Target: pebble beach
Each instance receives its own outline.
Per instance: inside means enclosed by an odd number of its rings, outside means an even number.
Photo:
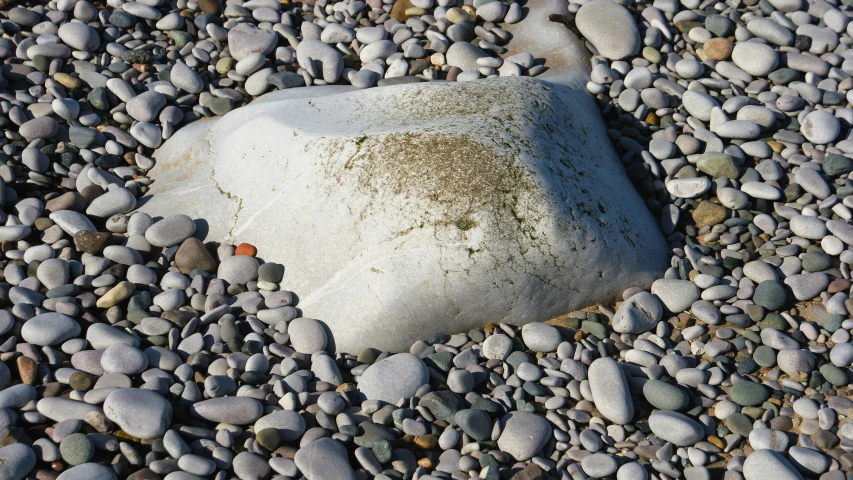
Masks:
[[[283,265],[258,259],[256,246],[203,238],[196,219],[178,213],[158,219],[136,210],[152,183],[157,149],[184,125],[227,114],[269,91],[335,84],[361,89],[428,81],[465,82],[547,73],[549,61],[527,51],[508,56],[511,26],[523,20],[531,6],[511,0],[321,0],[314,4],[272,0],[0,1],[0,221],[0,479],[433,480],[589,480],[853,480],[853,305],[850,267],[853,257],[853,3],[820,0],[682,0],[569,2],[549,19],[577,33],[590,52],[587,92],[595,99],[623,169],[655,217],[672,251],[669,266],[654,283],[625,290],[616,304],[593,306],[544,323],[498,324],[421,339],[406,352],[336,352],[333,331],[299,307],[299,293],[287,290]]]

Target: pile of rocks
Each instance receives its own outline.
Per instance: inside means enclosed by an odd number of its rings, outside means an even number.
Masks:
[[[656,408],[688,407],[699,424],[670,429],[695,441],[706,434],[717,434],[716,445],[730,454],[727,477],[772,475],[842,479],[853,467],[853,403],[851,399],[851,293],[853,169],[853,111],[849,107],[853,84],[853,25],[847,3],[793,0],[731,2],[656,0],[627,8],[607,0],[594,0],[583,5],[570,4],[578,28],[596,54],[588,90],[597,97],[628,174],[645,195],[673,249],[671,268],[645,294],[628,291],[611,324],[626,346],[620,349],[633,383]],[[675,392],[673,385],[693,387],[697,404]],[[656,340],[667,337],[673,341],[682,366],[673,368],[670,345]],[[678,455],[692,476],[705,460],[697,460]],[[636,19],[636,27],[614,30],[614,22],[627,16]],[[663,310],[679,316],[658,324]],[[658,400],[648,397],[660,388],[665,394]],[[656,412],[648,421],[654,431]],[[711,408],[709,417],[697,406]],[[677,445],[676,438],[657,435]]]
[[[179,214],[156,220],[133,209],[151,181],[143,174],[154,165],[149,152],[185,122],[226,112],[268,89],[349,81],[355,86],[540,73],[530,54],[498,60],[508,38],[495,22],[521,19],[518,3],[405,1],[293,4],[259,0],[227,2],[111,2],[108,10],[82,0],[8,8],[0,42],[4,165],[0,165],[2,265],[0,335],[0,479],[44,478],[221,479],[495,479],[687,478],[843,480],[853,469],[853,423],[850,277],[853,150],[848,92],[848,7],[817,0],[730,1],[658,0],[625,7],[607,0],[568,4],[576,25],[596,54],[589,89],[599,100],[628,173],[646,196],[673,248],[672,268],[646,292],[630,288],[617,308],[598,307],[545,324],[495,325],[417,343],[407,352],[336,353],[333,336],[322,322],[299,315],[297,296],[280,285],[284,266],[258,261],[253,245],[202,244],[204,223]]]

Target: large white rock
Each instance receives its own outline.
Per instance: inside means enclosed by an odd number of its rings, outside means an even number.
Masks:
[[[585,91],[569,87],[582,84],[587,73],[570,30],[540,14],[541,30],[553,32],[553,43],[535,39],[535,26],[520,22],[515,33],[548,53],[546,81],[517,77],[461,83],[418,83],[357,91],[343,86],[314,87],[274,92],[217,120],[197,122],[180,130],[157,151],[150,199],[141,209],[153,215],[182,213],[208,221],[195,234],[216,241],[248,242],[258,247],[260,258],[285,264],[284,286],[298,293],[300,310],[327,323],[340,351],[356,352],[366,346],[399,351],[438,333],[453,333],[500,321],[517,324],[546,320],[591,304],[608,301],[628,286],[647,286],[666,267],[666,244],[656,224],[622,170],[593,101]],[[572,42],[560,58],[556,42]]]

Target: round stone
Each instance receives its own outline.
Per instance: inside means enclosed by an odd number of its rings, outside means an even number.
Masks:
[[[802,123],[800,131],[810,142],[821,145],[827,144],[835,140],[839,135],[841,126],[839,120],[832,114],[824,110],[817,110],[808,114]]]
[[[639,292],[621,304],[613,317],[612,324],[614,331],[621,333],[639,334],[654,329],[662,317],[663,313],[663,309],[659,300],[653,294],[646,292]]]
[[[57,345],[65,341],[78,336],[81,332],[81,327],[73,318],[60,313],[48,312],[34,317],[26,321],[21,329],[21,335],[25,342],[41,346],[48,346]]]
[[[617,472],[618,464],[614,457],[605,453],[594,453],[584,457],[581,462],[581,466],[584,472],[591,477],[596,478],[604,478]]]
[[[454,423],[464,432],[476,441],[480,442],[487,440],[490,436],[492,429],[492,422],[487,412],[477,409],[467,409],[456,412],[454,419]]]
[[[771,311],[777,311],[784,307],[787,301],[787,293],[785,287],[780,283],[774,280],[765,280],[756,287],[753,296],[753,301],[757,304]]]
[[[651,285],[651,293],[657,296],[663,304],[670,312],[679,313],[689,310],[692,305],[700,299],[700,289],[696,284],[688,280],[668,279],[658,279]]]
[[[445,55],[446,59],[447,65],[460,68],[463,72],[476,71],[479,67],[477,64],[477,59],[489,56],[484,50],[470,43],[464,42],[458,42],[450,45]]]
[[[181,214],[175,214],[164,218],[150,226],[145,232],[145,238],[152,246],[159,247],[169,247],[180,244],[192,236],[196,228],[195,222],[188,216]]]
[[[502,334],[493,334],[485,339],[482,346],[482,353],[484,357],[488,359],[503,360],[507,358],[512,350],[513,346],[512,338]]]
[[[36,455],[31,447],[22,443],[14,443],[0,448],[0,478],[11,480],[22,480],[32,471],[36,464],[37,459]]]
[[[655,435],[666,441],[670,442],[678,446],[692,446],[697,442],[704,438],[704,428],[698,422],[683,414],[670,411],[654,411],[649,418],[649,427]]]
[[[778,65],[778,56],[776,52],[772,47],[762,43],[748,42],[739,42],[735,44],[731,56],[734,63],[740,68],[749,74],[755,76],[765,76],[774,70]]]
[[[589,385],[595,406],[604,417],[616,424],[628,424],[634,416],[634,406],[625,373],[616,361],[610,358],[600,358],[593,361],[588,370]]]
[[[361,376],[357,385],[358,390],[369,400],[379,400],[389,403],[394,404],[402,398],[411,398],[420,387],[429,383],[429,374],[426,366],[421,359],[414,355],[406,353],[400,353],[388,357],[368,367]]]
[[[558,345],[563,341],[559,331],[556,327],[542,323],[530,323],[523,326],[521,331],[522,339],[527,347],[533,351],[546,353],[555,351]]]
[[[356,475],[349,461],[346,447],[339,441],[326,437],[311,442],[297,450],[294,459],[295,465],[301,474],[310,479],[327,479],[356,480]],[[294,471],[294,478],[298,475]]]
[[[298,352],[308,354],[312,354],[325,349],[327,344],[327,337],[326,332],[323,326],[319,321],[308,318],[296,318],[289,323],[287,331],[294,349]]]
[[[575,24],[580,32],[595,48],[602,55],[611,60],[618,60],[639,53],[641,45],[639,31],[629,11],[621,4],[607,0],[595,0],[584,3],[575,16]]]
[[[82,433],[74,433],[64,438],[61,442],[59,447],[61,456],[64,461],[70,465],[74,466],[83,464],[89,462],[94,456],[95,450],[94,446],[88,436]]]
[[[228,423],[236,425],[246,425],[251,424],[258,420],[263,414],[263,405],[257,400],[250,397],[222,397],[205,400],[195,403],[188,409],[193,416],[212,422],[219,423]]]
[[[766,388],[761,384],[749,381],[741,381],[733,385],[729,391],[729,395],[734,402],[742,406],[753,406],[760,405],[768,399],[770,395]]]
[[[79,22],[68,22],[61,25],[58,29],[57,36],[67,45],[77,50],[86,51],[93,51],[97,50],[100,44],[100,38],[97,31],[85,23]]]
[[[170,426],[172,419],[172,406],[162,395],[151,390],[131,388],[121,388],[109,394],[103,404],[104,413],[108,419],[117,424],[123,431],[132,436],[141,439],[154,439],[163,436]]]
[[[770,478],[777,480],[801,480],[803,478],[790,462],[781,453],[768,449],[757,450],[748,455],[743,464],[743,473],[745,480],[764,480]]]
[[[775,366],[776,362],[776,353],[770,346],[762,345],[757,347],[753,355],[753,359],[756,363],[762,367],[769,368]]]
[[[683,410],[689,406],[690,402],[689,396],[680,388],[674,385],[658,380],[649,380],[643,387],[643,395],[650,404],[656,408],[663,410],[670,410],[674,411]]]
[[[497,443],[500,450],[509,454],[517,461],[526,461],[533,457],[545,446],[552,434],[552,429],[549,423],[542,417],[534,413],[522,411],[515,411],[504,416],[501,420],[504,426]]]
[[[278,434],[281,442],[288,442],[300,439],[307,428],[305,421],[299,413],[289,410],[280,410],[264,416],[257,420],[254,424],[254,430],[257,432],[268,430],[275,430]]]
[[[224,259],[220,264],[217,273],[217,277],[222,279],[231,284],[237,284],[244,285],[257,278],[259,265],[258,261],[254,257],[245,255],[234,255]]]

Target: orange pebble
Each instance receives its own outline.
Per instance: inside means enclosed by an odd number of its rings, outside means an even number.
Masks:
[[[235,251],[235,255],[255,256],[258,250],[252,245],[248,243],[241,243],[236,247]]]

